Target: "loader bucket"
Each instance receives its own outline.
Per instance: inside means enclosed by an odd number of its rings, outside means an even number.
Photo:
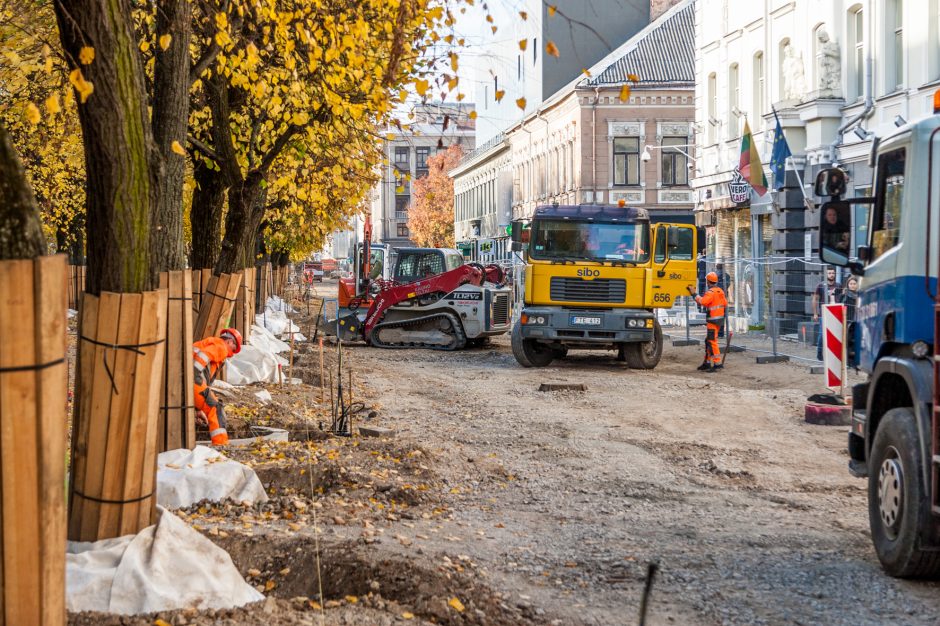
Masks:
[[[336,326],[338,339],[342,341],[354,341],[362,338],[362,323],[354,312],[345,316],[341,317],[336,320]]]

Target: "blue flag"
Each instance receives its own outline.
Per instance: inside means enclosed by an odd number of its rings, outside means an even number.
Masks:
[[[782,187],[785,180],[786,161],[792,154],[789,147],[783,132],[781,124],[774,108],[774,113],[776,125],[770,163],[770,167],[774,177],[774,189],[778,190]]]

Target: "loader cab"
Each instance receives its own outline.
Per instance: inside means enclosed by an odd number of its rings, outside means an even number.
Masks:
[[[397,248],[397,259],[393,279],[402,284],[409,283],[436,275],[458,268],[464,264],[464,257],[460,252],[454,249],[438,248]]]

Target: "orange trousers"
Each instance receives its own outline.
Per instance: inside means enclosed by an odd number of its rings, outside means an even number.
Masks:
[[[226,421],[223,407],[207,384],[197,366],[194,384],[195,407],[206,415],[211,440],[214,445],[226,445],[229,441],[226,428]]]
[[[721,354],[718,339],[718,334],[721,326],[707,321],[706,326],[707,332],[705,344],[705,362],[709,362],[713,365],[721,365]]]

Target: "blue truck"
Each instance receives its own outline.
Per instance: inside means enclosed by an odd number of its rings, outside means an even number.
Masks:
[[[874,169],[873,197],[845,199],[846,173],[837,168],[824,169],[816,178],[816,195],[830,198],[820,206],[820,256],[823,261],[840,266],[861,277],[855,323],[849,328],[852,363],[867,374],[867,381],[852,388],[852,422],[848,439],[849,471],[856,477],[867,479],[869,519],[873,546],[886,573],[899,577],[931,577],[940,574],[940,376],[940,299],[936,288],[940,258],[940,91],[934,96],[934,114],[901,127],[888,136],[874,139],[869,163]],[[853,241],[853,234],[858,232],[853,205],[867,205],[867,241]]]

